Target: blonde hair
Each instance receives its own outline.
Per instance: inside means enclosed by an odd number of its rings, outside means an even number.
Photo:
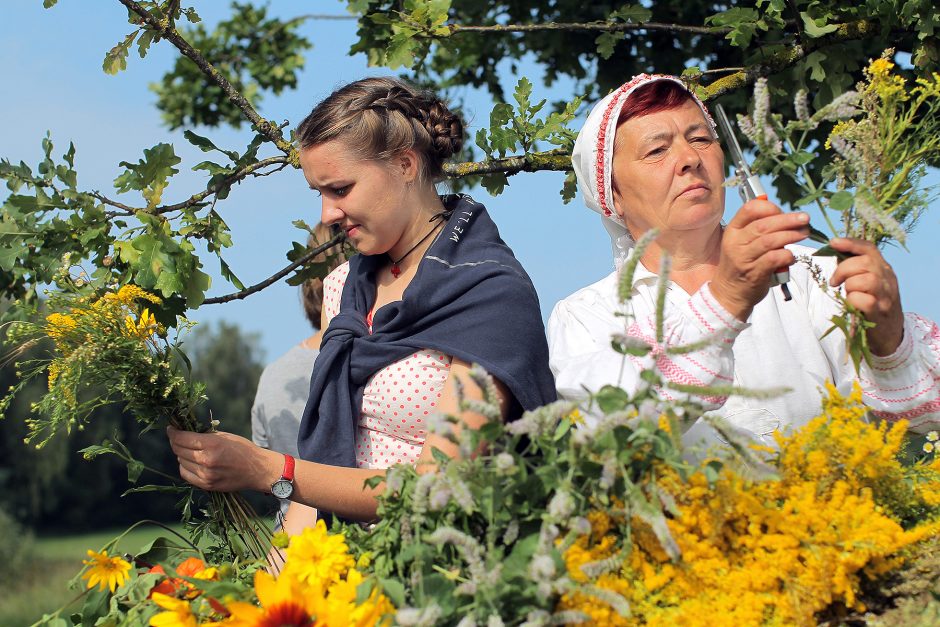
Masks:
[[[464,127],[459,117],[448,109],[444,102],[433,93],[419,90],[402,80],[385,77],[360,79],[336,90],[316,106],[297,128],[296,135],[303,149],[335,140],[341,141],[356,155],[366,160],[388,160],[407,150],[414,150],[421,159],[421,179],[436,182],[444,178],[443,163],[461,149],[464,137]]]

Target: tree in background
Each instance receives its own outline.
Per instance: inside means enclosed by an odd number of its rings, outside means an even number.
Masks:
[[[126,525],[144,518],[163,520],[172,519],[175,496],[150,493],[129,494],[122,498],[115,498],[136,483],[166,483],[176,477],[177,460],[167,445],[165,435],[158,430],[141,434],[131,417],[123,414],[119,406],[100,407],[85,429],[73,432],[69,438],[54,438],[41,449],[23,445],[26,429],[23,419],[29,412],[29,405],[38,399],[45,390],[44,381],[33,380],[24,394],[18,396],[0,426],[0,510],[38,530],[66,529],[70,531]],[[250,435],[250,410],[263,363],[257,335],[244,333],[237,325],[222,322],[218,325],[196,326],[186,347],[193,364],[192,376],[206,384],[208,402],[200,410],[224,418],[224,429],[245,435]],[[130,484],[126,460],[110,454],[97,456],[91,463],[78,451],[105,441],[123,443],[143,466],[165,472],[169,477],[156,477],[147,471]],[[0,383],[5,389],[15,382],[15,369],[8,365],[0,369]]]
[[[456,89],[463,85],[485,86],[495,99],[488,126],[476,133],[472,161],[449,165],[446,173],[458,180],[479,176],[487,190],[498,195],[512,174],[542,170],[567,170],[575,133],[568,127],[579,107],[578,93],[594,99],[638,71],[681,72],[706,101],[720,98],[736,111],[743,111],[748,86],[767,76],[775,110],[788,110],[795,87],[807,87],[818,109],[861,79],[860,69],[889,45],[912,56],[910,74],[926,76],[940,67],[940,41],[935,33],[940,20],[932,0],[883,0],[851,4],[829,0],[756,0],[737,4],[668,1],[633,5],[535,0],[483,3],[466,0],[351,0],[349,18],[358,20],[358,38],[350,52],[365,52],[373,64],[410,72],[418,81]],[[286,267],[258,285],[244,286],[223,259],[233,240],[224,218],[225,200],[237,183],[299,166],[287,123],[273,122],[260,112],[263,96],[294,88],[311,42],[297,33],[299,23],[323,16],[301,15],[287,21],[268,16],[261,3],[232,3],[232,16],[210,30],[201,24],[197,9],[175,0],[114,0],[127,8],[129,31],[104,55],[103,70],[111,74],[126,69],[131,51],[144,58],[152,45],[172,46],[181,53],[174,67],[155,88],[167,126],[187,128],[185,138],[207,154],[204,162],[183,165],[171,144],[159,143],[120,164],[111,194],[80,187],[73,145],[58,153],[50,137],[43,140],[44,158],[35,166],[5,158],[0,163],[0,176],[9,190],[0,207],[0,294],[14,302],[10,315],[37,303],[39,291],[81,259],[97,284],[134,284],[158,294],[163,301],[152,308],[158,322],[172,328],[188,310],[245,298],[284,278],[296,285],[323,268],[304,264],[320,251],[295,244]],[[247,429],[247,409],[258,369],[251,369],[254,339],[237,348],[232,330],[222,327],[201,357],[199,335],[192,337],[194,375],[207,381],[212,412],[231,430]],[[76,477],[63,452],[13,450],[23,436],[9,419],[2,430],[6,457],[16,464],[0,476],[7,486],[17,486],[14,509],[27,518],[66,503],[47,493],[61,476]],[[521,77],[508,98],[501,77],[517,71],[521,59],[530,54],[541,66],[544,86],[568,76],[577,82],[572,97],[547,109],[531,79]],[[256,134],[247,146],[221,147],[189,127],[248,123]],[[169,200],[164,191],[181,166],[209,174],[206,187]],[[204,298],[210,282],[196,247],[203,244],[234,289],[224,297]],[[23,470],[34,455],[56,457],[35,478]],[[780,180],[781,199],[798,199],[796,187]],[[571,172],[561,195],[569,201],[575,193]],[[104,427],[87,437],[111,437]],[[244,392],[247,402],[238,406],[233,399]],[[88,289],[84,278],[75,287]]]

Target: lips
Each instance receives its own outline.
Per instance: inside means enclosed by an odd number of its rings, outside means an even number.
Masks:
[[[706,184],[702,183],[694,183],[685,188],[679,195],[679,197],[691,192],[693,193],[699,191],[709,191],[710,189]]]

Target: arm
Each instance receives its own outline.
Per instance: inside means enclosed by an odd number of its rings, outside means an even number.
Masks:
[[[747,325],[735,319],[716,302],[707,283],[681,307],[667,308],[663,323],[664,339],[662,346],[655,339],[655,314],[647,314],[624,329],[623,317],[617,316],[614,308],[599,312],[599,303],[588,301],[563,301],[556,306],[548,322],[550,361],[559,395],[567,400],[580,401],[586,397],[585,389],[596,391],[606,384],[621,387],[631,394],[635,392],[640,380],[639,373],[646,368],[657,368],[666,381],[703,386],[731,385],[733,378],[733,340]],[[651,345],[654,349],[645,357],[623,356],[611,347],[611,335],[620,332]],[[682,355],[666,355],[664,346],[679,346],[699,342],[709,338],[716,340],[699,349]],[[722,396],[704,396],[697,399],[708,409],[717,409],[727,400]],[[659,393],[665,398],[672,398],[679,393],[660,388]]]
[[[830,279],[830,285],[844,287],[847,301],[862,312],[875,326],[867,332],[872,355],[871,365],[863,365],[859,377],[864,393],[864,400],[877,417],[888,420],[908,419],[911,431],[924,432],[940,426],[940,330],[935,323],[914,314],[903,314],[896,276],[875,245],[866,241],[847,238],[835,238],[831,244],[834,249],[855,255],[839,263]],[[839,377],[844,381],[852,381],[856,374],[845,358],[836,361]],[[839,346],[844,354],[844,344]]]
[[[168,428],[171,445],[180,462],[180,476],[186,481],[202,489],[213,491],[235,491],[247,489],[266,492],[282,472],[284,455],[255,446],[244,438],[225,432],[200,434]],[[385,475],[385,470],[336,467],[297,459],[292,500],[307,506],[332,512],[342,517],[362,521],[374,520],[376,516],[376,499],[384,487],[366,488],[363,484],[368,478]],[[464,388],[467,398],[480,398],[482,394],[468,377],[469,365],[455,358],[439,405],[441,412],[456,414],[467,428],[478,428],[486,418],[472,412],[460,412],[453,382],[458,377],[466,384]],[[431,451],[437,447],[452,457],[458,453],[456,447],[444,437],[429,434],[422,450],[419,462],[425,470],[434,467]],[[505,389],[498,386],[500,392],[501,410],[505,416],[509,396]]]

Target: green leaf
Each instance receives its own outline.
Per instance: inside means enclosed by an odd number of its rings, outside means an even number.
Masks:
[[[123,161],[119,165],[126,168],[125,172],[118,176],[114,181],[115,188],[121,193],[133,190],[140,190],[149,207],[156,207],[160,202],[163,191],[167,185],[169,178],[179,172],[174,166],[180,163],[181,159],[176,156],[172,144],[160,143],[151,148],[144,150],[144,158],[133,164]]]
[[[635,23],[641,23],[649,21],[652,16],[652,12],[646,7],[639,5],[627,5],[610,14],[610,18],[618,18],[626,22]]]
[[[817,50],[809,54],[804,61],[806,66],[810,71],[810,78],[815,81],[822,82],[826,79],[827,72],[821,63],[827,59],[827,54]]]
[[[514,98],[518,105],[519,112],[525,113],[530,108],[530,97],[533,87],[531,82],[527,78],[523,77],[518,80],[518,81],[514,90]]]
[[[607,414],[625,409],[629,401],[629,395],[621,388],[610,385],[604,385],[594,396],[594,398],[603,412]]]
[[[207,138],[199,135],[190,130],[186,130],[184,133],[184,137],[193,145],[199,148],[204,152],[217,151],[224,154],[234,161],[239,160],[239,154],[234,151],[228,151],[220,149],[210,140]],[[195,166],[193,169],[197,169]]]
[[[55,6],[58,0],[44,0],[43,3],[43,7],[47,9],[52,7]]]
[[[825,18],[813,19],[806,12],[801,12],[800,15],[804,25],[804,32],[812,38],[817,38],[829,33],[833,32],[839,28],[838,24],[827,24]]]
[[[482,177],[481,182],[483,186],[492,196],[496,196],[502,193],[503,189],[509,184],[507,177],[504,173],[495,173],[491,174],[488,174]]]
[[[595,40],[598,55],[604,59],[608,59],[613,55],[615,47],[622,37],[621,35],[610,32],[602,32]]]
[[[138,30],[126,36],[126,38],[115,46],[106,54],[102,64],[102,68],[104,72],[110,75],[114,75],[127,68],[127,58],[129,53],[129,49],[140,31]]]
[[[128,481],[131,483],[136,483],[146,466],[141,462],[137,460],[132,460],[127,463],[127,467]]]
[[[405,590],[403,585],[399,580],[384,578],[380,578],[379,581],[385,594],[395,607],[403,607],[406,602]]]
[[[841,212],[851,208],[854,202],[854,195],[850,192],[843,190],[837,192],[830,197],[828,205],[830,209]]]

